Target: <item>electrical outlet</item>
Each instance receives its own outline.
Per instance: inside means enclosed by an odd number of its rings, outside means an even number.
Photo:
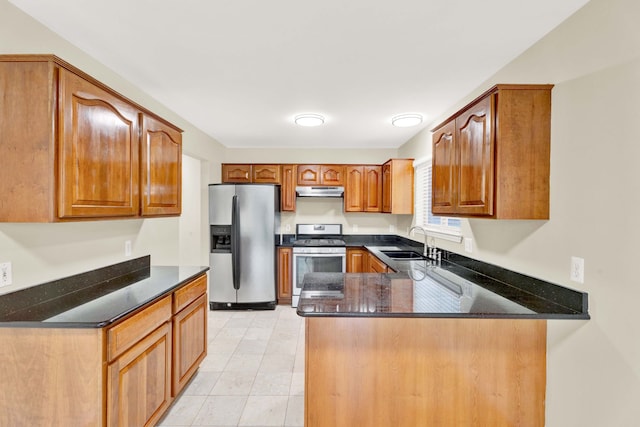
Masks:
[[[131,256],[132,254],[132,243],[130,240],[126,240],[128,241],[125,241],[125,256]]]
[[[395,233],[396,228],[395,225],[390,224],[389,227],[389,232],[391,233]]]
[[[358,226],[357,224],[353,224],[352,228],[353,232],[358,232]]]
[[[580,283],[584,283],[584,259],[579,257],[573,257],[572,255],[571,260],[570,279],[575,282]]]
[[[12,271],[11,262],[2,262],[4,263],[0,263],[0,286],[4,286],[13,284],[12,283]]]
[[[470,253],[474,252],[473,251],[473,239],[469,237],[465,237],[464,240],[464,248],[465,252]]]
[[[285,227],[285,232],[289,233],[291,231],[291,227],[290,224],[286,224]]]

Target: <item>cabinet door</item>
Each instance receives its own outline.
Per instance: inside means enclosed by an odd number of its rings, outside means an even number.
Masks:
[[[433,135],[432,158],[432,212],[435,214],[450,214],[455,213],[455,209],[457,196],[457,190],[456,186],[457,182],[456,176],[458,161],[454,143],[455,121],[451,121],[444,126],[435,131]]]
[[[391,203],[392,198],[391,177],[391,164],[388,162],[382,166],[382,186],[383,190],[382,203],[382,212],[390,213],[392,208]]]
[[[252,176],[251,169],[251,165],[247,164],[222,164],[222,183],[250,183]]]
[[[321,185],[320,165],[297,165],[297,185]]]
[[[180,215],[181,211],[182,133],[174,128],[150,116],[140,114],[143,127],[141,145],[141,187],[142,203],[141,212],[142,216],[165,215]]]
[[[252,164],[252,183],[265,183],[280,184],[280,165],[270,164]]]
[[[59,69],[59,101],[58,157],[59,161],[58,182],[58,214],[59,218],[137,216],[139,209],[139,167],[138,110],[120,98],[64,69]]]
[[[365,190],[363,186],[364,182],[364,166],[347,166],[345,170],[346,180],[344,202],[344,212],[362,212],[364,209],[364,204]]]
[[[173,392],[172,396],[177,396],[195,372],[207,353],[207,316],[208,310],[207,295],[203,294],[184,309],[176,314],[173,319]]]
[[[123,426],[154,426],[171,403],[171,323],[165,323],[119,357],[108,367],[107,390],[107,423],[108,427]]]
[[[286,248],[282,247],[278,249],[278,270],[277,274],[278,292],[277,299],[278,297],[278,304],[290,304],[292,297],[292,263],[293,261],[292,248]]]
[[[281,211],[295,212],[296,206],[296,195],[295,191],[296,183],[296,165],[282,165],[282,173],[281,196]]]
[[[333,186],[339,186],[344,185],[344,167],[340,165],[320,165],[321,177],[320,182],[322,185]]]
[[[386,265],[376,257],[370,253],[368,253],[368,270],[369,272],[378,273],[387,273],[388,269]]]
[[[475,104],[462,114],[456,118],[456,130],[455,139],[459,152],[458,191],[457,212],[464,214],[493,215],[494,163],[494,151],[492,118],[493,94]]]
[[[346,272],[351,273],[362,273],[367,272],[367,261],[368,251],[363,249],[355,248],[347,248],[347,259]]]
[[[382,212],[382,166],[368,165],[370,166],[364,166],[364,212]]]

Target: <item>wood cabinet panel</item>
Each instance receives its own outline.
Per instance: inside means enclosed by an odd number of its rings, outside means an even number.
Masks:
[[[367,272],[368,267],[368,263],[367,258],[369,254],[367,250],[358,248],[347,248],[346,273],[362,273]]]
[[[413,159],[391,159],[382,166],[382,187],[383,191],[382,202],[382,212],[397,214],[413,214],[414,202],[414,180]]]
[[[171,323],[165,323],[156,330],[114,361],[108,368],[107,401],[107,426],[153,426],[161,417],[172,401],[171,392],[171,350],[172,346],[171,331]]]
[[[372,254],[368,252],[367,263],[367,268],[368,272],[377,273],[388,273],[388,266]]]
[[[142,132],[140,165],[141,164],[141,216],[170,215],[180,215],[181,211],[182,167],[182,135],[180,131],[155,118],[141,114]]]
[[[364,168],[364,212],[382,212],[382,194],[383,190],[382,183],[382,167],[375,165],[366,165]]]
[[[551,95],[552,85],[496,85],[445,122],[433,130],[433,212],[441,215],[462,216],[476,216],[499,219],[549,219],[550,125]]]
[[[172,296],[168,295],[149,307],[132,316],[108,330],[107,336],[108,344],[108,360],[111,361],[117,357],[145,336],[162,324],[170,319],[172,314]]]
[[[297,165],[297,185],[321,185],[321,176],[320,165]]]
[[[344,169],[343,165],[330,165],[309,164],[305,165],[298,165],[297,170],[297,185],[315,185],[338,186],[344,185]]]
[[[488,96],[472,106],[462,114],[456,118],[456,137],[459,154],[459,158],[457,176],[459,181],[458,186],[458,204],[457,209],[459,213],[466,214],[493,215],[493,185],[494,175],[493,162],[495,145],[493,144],[492,129],[492,114],[493,96]]]
[[[292,296],[292,289],[293,279],[292,275],[293,261],[293,253],[292,248],[286,247],[279,247],[278,252],[277,291],[278,304],[291,304]]]
[[[545,421],[546,363],[546,320],[467,319],[363,318],[310,318],[305,319],[305,427],[345,426],[543,426]]]
[[[222,174],[222,183],[250,183],[252,176],[252,169],[250,164],[222,164],[221,170]]]
[[[254,164],[251,166],[252,172],[252,183],[262,183],[281,184],[281,170],[280,165],[274,164]]]
[[[196,279],[174,292],[173,297],[173,314],[177,313],[186,307],[194,301],[201,295],[205,294],[207,289],[207,276],[205,275]]]
[[[345,212],[382,212],[382,167],[375,165],[347,165],[344,167],[345,173],[345,185],[344,208]]]
[[[331,186],[339,186],[344,185],[344,167],[341,165],[321,165],[320,169],[321,173],[321,184]]]
[[[286,164],[281,167],[282,172],[281,185],[281,211],[295,212],[296,206],[296,193],[295,191],[297,175],[297,167],[293,164]]]
[[[432,211],[434,214],[445,213],[450,213],[454,208],[457,198],[457,162],[456,151],[454,143],[455,125],[455,121],[451,121],[436,131],[433,136],[432,167]]]
[[[175,315],[173,319],[173,355],[172,396],[177,396],[193,375],[197,369],[201,361],[206,357],[207,351],[207,325],[208,303],[207,294],[201,294],[188,306]]]
[[[73,329],[0,327],[0,376],[2,383],[0,390],[0,426],[102,426],[105,415],[103,411],[104,391],[106,387],[104,355],[105,351],[104,331],[100,329]]]
[[[124,216],[137,216],[139,207],[138,185],[139,181],[138,158],[139,149],[138,136],[138,110],[114,95],[64,69],[59,69],[59,89],[60,93],[58,114],[59,132],[59,197],[58,214],[60,218],[77,217]]]
[[[364,209],[365,198],[364,177],[364,166],[349,165],[345,167],[345,176],[344,211],[347,212],[362,212]]]

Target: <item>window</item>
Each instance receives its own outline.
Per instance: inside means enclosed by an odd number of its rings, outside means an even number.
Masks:
[[[434,216],[431,211],[431,190],[432,168],[431,159],[425,159],[415,163],[415,202],[415,224],[423,227],[433,235],[450,241],[460,242],[462,238],[461,231],[461,219]]]

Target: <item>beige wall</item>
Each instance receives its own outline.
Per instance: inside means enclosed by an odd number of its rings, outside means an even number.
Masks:
[[[463,221],[463,234],[474,239],[474,257],[589,293],[591,321],[549,321],[548,349],[547,427],[618,426],[638,425],[640,417],[640,325],[635,311],[640,292],[634,263],[639,252],[635,244],[640,235],[636,214],[640,209],[640,170],[637,166],[640,155],[640,26],[636,23],[640,13],[640,3],[634,0],[593,0],[580,11],[434,121],[433,126],[495,83],[555,83],[552,95],[551,208],[550,221],[505,221],[475,220]],[[399,149],[399,156],[429,155],[431,136],[426,130]],[[585,258],[585,284],[578,284],[569,280],[570,256]],[[440,241],[441,246],[463,253],[462,245]]]

